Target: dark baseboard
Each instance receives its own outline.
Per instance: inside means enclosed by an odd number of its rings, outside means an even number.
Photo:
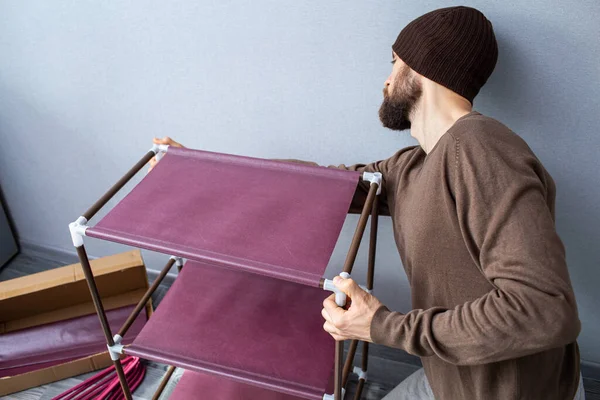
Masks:
[[[27,241],[19,242],[20,249],[23,254],[37,257],[53,261],[65,265],[76,263],[79,263],[79,259],[75,250],[71,251],[51,246],[43,245]],[[147,269],[147,272],[150,283],[160,274],[160,271],[151,269]],[[172,284],[177,275],[173,273],[169,273],[163,280],[163,284],[169,285]],[[88,255],[90,259],[94,259],[98,257]]]
[[[50,260],[67,265],[79,262],[77,254],[74,248],[70,251],[52,246],[44,245],[24,240],[19,241],[20,252],[24,254]],[[91,259],[95,258],[90,256]]]

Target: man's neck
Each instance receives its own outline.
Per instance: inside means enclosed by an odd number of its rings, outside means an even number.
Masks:
[[[440,139],[458,119],[472,111],[472,105],[464,98],[440,86],[428,91],[424,91],[414,114],[411,118],[411,136],[417,139],[420,145],[427,154],[431,151]]]

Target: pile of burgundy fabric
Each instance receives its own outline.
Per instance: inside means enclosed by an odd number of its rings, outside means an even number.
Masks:
[[[96,313],[7,333],[0,336],[0,377],[12,376],[60,364],[106,351],[106,342]],[[134,309],[133,305],[107,311],[107,318],[111,326],[120,327]],[[146,313],[141,313],[123,339],[125,344],[131,343],[143,327],[146,321]]]
[[[94,399],[111,400],[124,400],[125,396],[121,388],[120,382],[116,374],[114,365],[87,379],[81,383],[61,394],[51,400],[90,400]],[[139,358],[128,356],[121,360],[123,368],[129,387],[132,392],[141,384],[145,374],[145,367]]]

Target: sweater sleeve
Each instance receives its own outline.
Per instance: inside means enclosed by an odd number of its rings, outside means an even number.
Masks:
[[[390,215],[388,203],[388,192],[387,188],[391,182],[387,181],[391,176],[390,172],[406,166],[412,155],[418,150],[418,146],[410,146],[402,149],[389,158],[367,164],[361,164],[347,165],[343,164],[335,165],[329,165],[328,168],[334,168],[361,172],[380,172],[382,175],[382,193],[380,194],[379,213],[382,215]],[[369,182],[360,179],[350,207],[349,212],[360,213],[366,200],[370,186]],[[287,159],[282,161],[296,162],[316,166],[320,165],[313,162]]]
[[[417,356],[437,356],[449,363],[460,365],[475,365],[495,362],[519,357],[566,345],[575,341],[580,329],[575,300],[567,270],[564,247],[556,232],[553,213],[555,190],[553,181],[533,154],[523,142],[494,140],[476,134],[460,140],[455,139],[455,156],[449,166],[453,175],[456,208],[460,230],[465,243],[477,267],[491,284],[492,290],[483,296],[450,309],[439,307],[424,310],[416,309],[404,315],[381,307],[376,312],[371,325],[371,336],[375,342],[403,349]]]

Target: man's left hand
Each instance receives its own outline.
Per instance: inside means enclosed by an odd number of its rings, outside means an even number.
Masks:
[[[335,294],[333,294],[323,301],[322,315],[325,320],[323,327],[334,339],[338,341],[350,339],[356,339],[364,341],[372,342],[370,331],[371,322],[376,311],[382,304],[377,298],[365,291],[357,285],[355,281],[349,278],[347,279],[338,276],[333,279],[334,285],[348,296],[346,304],[349,306],[347,310],[338,306],[335,301]]]

